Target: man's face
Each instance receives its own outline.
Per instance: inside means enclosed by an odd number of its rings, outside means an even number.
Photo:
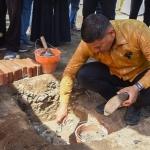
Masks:
[[[108,30],[108,31],[105,37],[101,40],[97,40],[91,43],[87,43],[87,45],[94,49],[94,52],[97,53],[101,53],[109,51],[113,44],[115,39],[115,31],[113,30]]]

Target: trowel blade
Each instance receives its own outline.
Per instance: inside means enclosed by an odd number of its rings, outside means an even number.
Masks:
[[[126,92],[124,93],[122,93],[115,96],[110,99],[106,104],[104,108],[104,115],[107,116],[111,115],[111,114],[121,106],[123,102],[129,98],[129,94]]]

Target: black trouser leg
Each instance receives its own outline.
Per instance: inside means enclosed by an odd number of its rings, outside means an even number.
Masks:
[[[139,11],[140,8],[143,0],[131,0],[131,7],[130,12],[129,19],[137,19],[137,18]]]
[[[83,66],[77,73],[77,79],[79,83],[80,84],[86,88],[96,92],[100,94],[102,96],[107,100],[108,100],[117,94],[117,90],[118,91],[120,90],[116,87],[126,87],[131,86],[135,83],[139,81],[140,77],[141,79],[147,71],[147,70],[138,75],[133,81],[134,82],[125,81],[121,79],[114,75],[111,75],[107,66],[99,62],[91,62],[93,63],[88,63]],[[137,99],[136,103],[133,104],[137,107],[141,107],[146,105],[150,105],[150,88],[147,89],[142,91],[141,91]]]
[[[150,24],[150,0],[145,0],[145,6],[144,19],[143,21],[149,28]]]
[[[88,15],[93,14],[95,13],[93,12],[95,12],[98,1],[99,0],[83,0],[83,11],[82,9],[83,17],[83,21]]]
[[[123,81],[123,80],[118,78],[117,76],[113,75],[110,74],[109,69],[107,66],[99,62],[91,62],[93,63],[88,63],[83,66],[78,72],[77,75],[77,79],[80,84],[86,88],[91,90],[97,92],[107,100],[108,100],[112,97],[116,95],[118,90],[117,86],[120,87],[125,87],[132,84],[128,81]]]
[[[0,31],[3,35],[4,36],[0,38],[0,46],[3,46],[5,44],[5,40],[6,28],[6,15],[7,9],[5,0],[0,0]]]
[[[6,34],[6,46],[7,50],[14,51],[12,52],[17,52],[19,50],[20,42],[21,26],[21,17],[23,4],[23,0],[6,0],[6,2],[8,10],[10,20],[10,24],[8,30]]]
[[[99,0],[100,2],[100,4],[102,9],[103,15],[109,19],[110,20],[114,20],[115,18],[115,14],[116,4],[117,0]]]
[[[83,2],[83,21],[88,15],[93,14],[95,13],[96,7],[98,3],[98,1],[99,1],[101,6],[103,15],[109,19],[110,20],[114,20],[115,18],[115,12],[116,4],[117,0],[85,0]]]

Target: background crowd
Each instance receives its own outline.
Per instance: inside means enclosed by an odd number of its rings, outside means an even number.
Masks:
[[[62,44],[62,42],[70,42],[71,38],[70,29],[75,31],[80,32],[80,28],[77,27],[76,22],[77,13],[79,9],[80,1],[81,0],[34,0],[36,1],[30,0],[0,0],[0,50],[7,50],[6,55],[5,53],[4,59],[11,59],[16,57],[17,52],[25,52],[30,50],[30,47],[34,47],[34,42],[38,39],[40,39],[40,36],[44,36],[47,42],[48,43],[54,46],[58,46]],[[83,0],[83,20],[89,15],[94,13],[101,14],[105,16],[110,20],[115,20],[115,13],[117,0]],[[131,0],[131,6],[129,18],[132,19],[136,19],[138,15],[139,10],[143,0]],[[144,0],[145,8],[144,14],[144,18],[143,22],[150,26],[150,10],[149,12],[150,4],[150,0]],[[6,31],[6,15],[8,11],[10,24],[8,29]],[[26,31],[30,25],[31,31],[31,35],[29,40]]]

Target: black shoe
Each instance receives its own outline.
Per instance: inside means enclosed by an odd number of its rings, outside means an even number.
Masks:
[[[101,114],[104,114],[104,108],[106,104],[106,102],[105,102],[101,104],[96,107],[96,111]]]
[[[20,43],[19,53],[20,52],[26,52],[30,50],[28,46],[24,43]]]
[[[25,40],[24,43],[30,48],[35,46],[35,43],[29,40]]]
[[[6,47],[4,46],[0,46],[0,51],[5,51],[6,49]]]
[[[141,108],[136,108],[132,105],[128,107],[127,108],[127,109],[124,119],[125,124],[128,125],[132,125],[130,126],[134,125],[138,124],[138,123],[140,120]]]

